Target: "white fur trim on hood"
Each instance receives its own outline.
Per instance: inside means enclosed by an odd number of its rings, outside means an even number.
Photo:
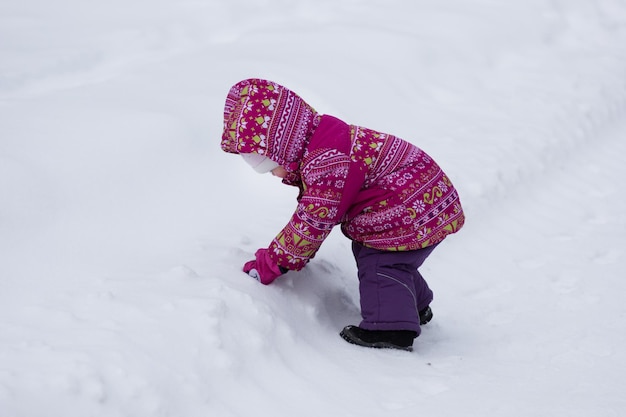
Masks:
[[[267,173],[271,171],[279,166],[279,164],[273,161],[264,155],[259,154],[255,153],[247,153],[245,154],[241,154],[245,162],[249,164],[257,173]]]

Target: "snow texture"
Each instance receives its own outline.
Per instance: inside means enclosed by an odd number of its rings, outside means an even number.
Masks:
[[[275,0],[185,1],[111,0],[107,2],[4,0],[0,10],[0,417],[379,416],[623,416],[626,412],[626,309],[623,265],[626,261],[626,47],[626,3],[621,0],[440,0]],[[439,246],[421,270],[435,291],[434,318],[416,341],[414,353],[359,348],[337,336],[342,327],[360,321],[356,271],[348,242],[338,230],[332,233],[312,263],[266,287],[241,273],[241,267],[283,227],[295,206],[295,191],[271,176],[256,174],[240,159],[219,149],[223,101],[229,86],[246,77],[268,78],[292,88],[321,112],[408,139],[427,151],[445,168],[459,190],[468,216],[466,227]]]

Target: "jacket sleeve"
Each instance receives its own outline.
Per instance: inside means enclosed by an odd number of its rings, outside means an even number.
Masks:
[[[305,158],[301,173],[303,186],[303,191],[294,214],[288,223],[274,239],[269,246],[270,257],[280,266],[291,270],[301,270],[315,254],[334,226],[338,224],[359,191],[363,182],[364,175],[358,165],[351,161],[347,155],[334,149],[320,149]]]

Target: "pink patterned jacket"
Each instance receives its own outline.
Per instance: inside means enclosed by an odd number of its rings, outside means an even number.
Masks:
[[[295,93],[274,82],[257,79],[250,79],[239,82],[231,88],[226,101],[224,116],[224,129],[221,145],[224,151],[232,153],[262,153],[286,168],[290,175],[282,181],[300,188],[297,207],[291,219],[269,245],[270,256],[278,265],[291,270],[301,270],[315,254],[334,226],[340,224],[343,233],[350,239],[379,250],[396,251],[414,250],[438,243],[448,235],[459,230],[464,223],[464,215],[457,192],[448,178],[435,161],[419,148],[395,136],[348,124],[329,115],[320,115]]]

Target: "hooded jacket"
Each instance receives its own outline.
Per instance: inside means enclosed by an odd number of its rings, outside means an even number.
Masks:
[[[224,111],[224,127],[221,144],[223,151],[231,153],[256,153],[265,155],[286,168],[288,175],[282,183],[299,187],[298,205],[291,219],[269,245],[270,256],[277,265],[290,270],[301,270],[315,254],[334,226],[340,224],[343,233],[350,239],[371,248],[387,251],[407,251],[427,247],[441,242],[446,236],[459,230],[464,223],[464,215],[457,191],[445,174],[432,158],[419,148],[395,136],[348,124],[332,116],[319,114],[294,92],[274,82],[258,79],[248,79],[235,84],[228,93]]]

